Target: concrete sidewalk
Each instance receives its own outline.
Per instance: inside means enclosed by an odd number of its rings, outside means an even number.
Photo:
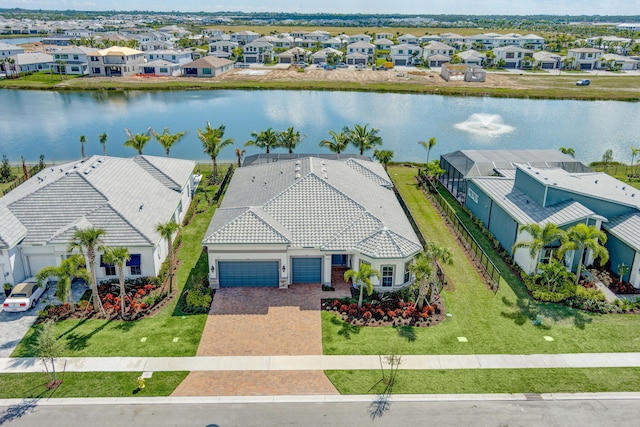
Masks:
[[[332,356],[214,356],[184,357],[107,357],[63,358],[60,363],[66,362],[66,372],[73,372],[203,371],[287,371],[310,370],[361,370],[380,369],[381,364],[388,366],[386,357],[366,355]],[[640,367],[640,353],[577,353],[579,354],[485,355],[402,355],[399,369],[433,370],[442,369],[516,369],[539,368],[591,368],[614,367]],[[36,358],[0,358],[0,373],[42,372],[43,364]]]

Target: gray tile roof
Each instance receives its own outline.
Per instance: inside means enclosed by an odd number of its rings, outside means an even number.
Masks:
[[[420,251],[421,247],[417,238],[389,185],[390,181],[380,164],[359,159],[331,160],[313,157],[308,157],[242,167],[236,170],[227,191],[221,207],[217,210],[206,234],[202,244],[223,244],[284,243],[286,239],[291,247],[305,247],[328,251],[340,251],[359,250],[375,258],[407,257]]]
[[[572,201],[558,204],[548,207],[541,206],[520,190],[514,187],[514,179],[491,177],[475,178],[472,181],[514,219],[520,224],[525,224],[536,223],[542,225],[549,223],[554,223],[560,226],[590,217],[594,216],[595,213],[578,202]]]
[[[0,248],[7,249],[14,246],[27,234],[27,229],[6,207],[0,206]]]
[[[636,250],[640,252],[640,212],[633,212],[628,214],[623,215],[610,219],[608,223],[603,223],[603,228],[608,232],[615,236]]]
[[[84,225],[92,225],[106,230],[105,244],[153,245],[161,239],[154,227],[159,223],[169,220],[181,199],[181,187],[175,181],[180,180],[185,184],[195,165],[192,161],[141,156],[127,159],[111,157],[93,156],[82,162],[72,162],[45,169],[0,199],[0,223],[11,221],[10,212],[27,230],[23,244],[66,243],[75,229]]]

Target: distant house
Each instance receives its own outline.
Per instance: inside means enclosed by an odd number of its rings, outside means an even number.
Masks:
[[[24,48],[16,45],[9,44],[4,42],[0,42],[0,58],[3,58],[26,52]]]
[[[181,65],[183,77],[216,77],[224,73],[232,70],[234,65],[232,61],[222,58],[210,56],[205,56],[193,62]]]
[[[230,41],[238,43],[241,46],[248,44],[260,37],[260,35],[254,32],[245,30],[240,32],[232,33],[230,37]]]
[[[329,61],[330,54],[342,60],[344,54],[342,51],[330,48],[326,48],[312,54],[311,59],[313,64],[324,63],[330,62]]]
[[[347,45],[347,59],[350,55],[355,54],[365,55],[367,58],[367,62],[373,62],[375,50],[375,46],[372,43],[359,41],[354,43]]]
[[[551,52],[543,51],[538,51],[533,53],[533,57],[537,65],[542,69],[555,69],[559,68],[562,62],[562,57],[559,55]]]
[[[34,52],[32,53],[25,53],[17,54],[12,57],[15,62],[13,66],[15,72],[34,72],[46,70],[49,70],[50,66],[53,61],[53,56],[51,55],[38,52]]]
[[[342,48],[345,44],[345,43],[342,39],[335,37],[336,38],[332,38],[322,41],[320,45],[324,48],[330,48],[338,50]]]
[[[145,61],[150,62],[158,60],[162,60],[170,62],[177,64],[183,64],[191,62],[193,60],[191,51],[175,50],[172,49],[168,50],[156,50],[144,52]]]
[[[603,69],[607,70],[611,69],[627,71],[637,70],[639,61],[626,56],[619,55],[615,54],[604,54],[596,65],[597,69]]]
[[[218,41],[209,44],[209,55],[228,59],[232,54],[234,49],[238,48],[239,46],[238,42],[226,41]]]
[[[511,46],[500,47],[493,49],[495,56],[495,61],[497,62],[503,59],[505,66],[504,64],[504,68],[511,69],[517,69],[522,68],[525,64],[524,58],[528,56],[533,58],[533,51],[516,46],[511,45]]]
[[[378,50],[390,50],[393,45],[394,45],[393,41],[383,38],[379,38],[381,39],[376,39],[374,42],[375,49]]]
[[[157,59],[137,66],[139,74],[155,76],[164,76],[168,77],[173,76],[180,76],[182,73],[181,68],[181,64],[172,62],[165,60],[161,59]]]
[[[415,44],[399,44],[391,47],[391,54],[390,52],[391,59],[394,65],[400,66],[413,65],[420,63],[421,59],[422,52],[422,48]]]
[[[398,44],[405,44],[416,45],[420,42],[419,41],[418,37],[417,37],[412,34],[405,34],[403,35],[398,37]]]
[[[300,47],[295,47],[276,55],[279,63],[286,64],[291,64],[299,62],[306,62],[310,58],[311,52],[307,50]]]
[[[348,53],[346,56],[346,64],[351,65],[367,65],[369,61],[369,56],[365,54],[355,52],[353,53]]]
[[[144,52],[126,47],[114,46],[109,48],[95,51],[89,53],[89,61],[90,75],[100,77],[118,77],[132,75],[138,72],[137,66],[144,63]]]
[[[484,65],[486,59],[486,55],[473,49],[471,49],[458,53],[458,56],[464,64],[471,65],[480,66]]]
[[[596,68],[596,64],[601,58],[604,53],[602,50],[593,48],[576,48],[568,50],[566,55],[567,59],[572,60],[574,64],[574,67],[583,70],[592,70]]]
[[[267,42],[262,42],[254,41],[243,46],[243,54],[245,63],[263,63],[272,62],[274,54],[273,51],[273,45]]]
[[[358,34],[354,35],[348,36],[349,43],[351,44],[359,42],[368,43],[370,43],[372,38],[370,36],[363,34]]]
[[[393,34],[392,33],[384,32],[379,32],[375,34],[375,40],[383,39],[387,39],[390,40],[393,38]]]
[[[81,46],[59,50],[52,53],[53,58],[53,62],[51,65],[51,69],[55,74],[76,75],[85,75],[89,74],[88,53],[93,51],[94,49]]]
[[[450,62],[453,56],[455,49],[447,44],[439,42],[431,42],[423,47],[423,51],[422,56],[427,62],[430,67],[441,67],[443,63]]]

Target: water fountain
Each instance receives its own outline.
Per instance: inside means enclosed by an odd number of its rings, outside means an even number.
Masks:
[[[478,135],[493,137],[498,136],[512,132],[515,128],[504,123],[500,115],[494,114],[474,113],[465,121],[455,124],[454,128]]]

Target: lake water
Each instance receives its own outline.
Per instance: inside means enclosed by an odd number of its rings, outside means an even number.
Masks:
[[[37,36],[35,37],[31,37],[9,38],[0,38],[0,42],[2,42],[15,45],[21,44],[38,42],[42,40],[42,36]]]
[[[432,149],[431,160],[441,154],[460,149],[532,149],[573,147],[577,158],[588,162],[600,159],[605,150],[612,149],[616,160],[630,161],[630,145],[640,146],[640,104],[608,101],[533,100],[355,92],[305,91],[182,91],[113,93],[0,90],[0,155],[6,154],[12,162],[17,162],[22,154],[30,162],[43,153],[47,161],[76,160],[80,155],[79,135],[87,136],[86,154],[101,154],[98,135],[106,131],[109,135],[107,146],[109,155],[130,156],[136,152],[122,145],[126,139],[124,127],[137,134],[151,127],[160,132],[166,126],[173,132],[188,130],[190,134],[172,149],[172,156],[197,160],[206,160],[195,131],[210,121],[213,126],[226,125],[226,137],[234,138],[238,148],[251,138],[250,133],[271,127],[279,131],[293,125],[307,137],[296,153],[329,152],[318,146],[320,140],[329,138],[328,130],[340,130],[344,125],[368,124],[379,129],[386,149],[395,151],[395,160],[424,161],[427,152],[417,143],[435,136],[438,144]],[[160,145],[152,139],[144,150],[145,154],[164,155]],[[235,159],[233,146],[221,152],[219,161]],[[247,155],[261,152],[256,148],[246,147]]]

